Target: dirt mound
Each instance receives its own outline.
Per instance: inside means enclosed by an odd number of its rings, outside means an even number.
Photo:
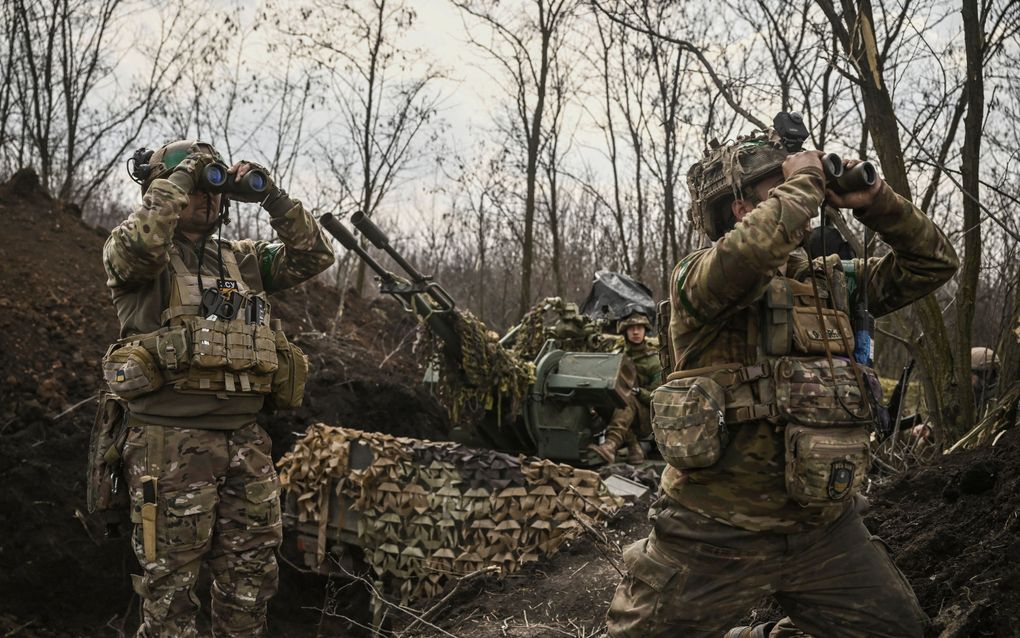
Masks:
[[[0,538],[0,636],[19,628],[18,636],[111,635],[137,622],[137,603],[131,608],[130,574],[139,569],[124,539],[95,544],[75,515],[84,508],[86,452],[103,352],[119,333],[117,320],[106,287],[100,253],[107,234],[82,224],[75,207],[62,204],[43,191],[34,172],[22,170],[0,188],[0,220],[6,232],[0,244],[0,380]],[[304,407],[295,412],[261,417],[273,436],[277,456],[308,423],[319,421],[442,440],[449,429],[445,414],[420,383],[421,374],[411,351],[416,323],[396,303],[386,298],[365,300],[349,293],[335,337],[320,334],[330,329],[341,297],[332,287],[314,283],[273,297],[274,313],[283,319],[289,335],[305,350],[313,363]],[[301,609],[321,602],[326,581],[284,569],[283,581],[290,591],[273,604],[278,633],[300,635],[318,622],[318,615]]]
[[[897,562],[911,582],[924,609],[934,621],[932,634],[947,637],[1020,636],[1020,487],[1020,432],[1010,429],[993,447],[984,447],[944,457],[939,464],[910,471],[882,489],[872,498],[873,510],[865,517],[870,530],[889,543]]]

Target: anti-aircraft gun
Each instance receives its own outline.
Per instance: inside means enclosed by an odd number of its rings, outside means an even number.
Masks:
[[[636,380],[633,365],[620,353],[567,350],[557,347],[556,339],[546,339],[531,361],[523,360],[514,346],[521,330],[520,324],[498,340],[490,336],[479,321],[457,309],[451,296],[435,280],[417,270],[390,243],[387,235],[362,212],[355,213],[350,221],[367,241],[387,254],[406,273],[407,279],[392,273],[365,251],[355,236],[330,213],[320,216],[320,224],[346,248],[356,254],[377,275],[380,292],[396,297],[407,311],[415,313],[440,343],[441,365],[431,364],[424,380],[438,388],[467,387],[479,401],[475,411],[482,413],[479,419],[455,425],[451,437],[459,443],[540,457],[584,466],[601,464],[600,458],[587,448],[612,410],[625,406],[625,397]],[[455,375],[457,379],[443,379],[443,375]],[[490,373],[479,373],[478,368],[486,368]]]

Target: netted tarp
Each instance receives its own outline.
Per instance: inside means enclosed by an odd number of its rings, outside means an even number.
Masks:
[[[470,448],[455,443],[424,441],[319,424],[312,426],[279,463],[282,486],[295,496],[297,521],[317,525],[321,562],[326,540],[336,533],[328,522],[356,516],[357,541],[378,578],[408,601],[432,597],[440,593],[448,580],[493,565],[503,574],[513,573],[523,565],[555,554],[564,542],[577,537],[586,528],[614,514],[622,504],[594,472],[544,460]],[[360,470],[351,466],[353,448],[370,459]],[[332,510],[339,508],[340,516],[331,518]]]
[[[656,306],[650,289],[640,282],[625,274],[606,271],[598,271],[595,276],[590,293],[580,308],[582,313],[593,319],[608,322],[616,322],[634,312],[640,312],[646,315],[654,325],[656,321]]]

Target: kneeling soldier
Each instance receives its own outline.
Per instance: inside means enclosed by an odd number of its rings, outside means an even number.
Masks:
[[[922,635],[925,618],[910,587],[880,542],[862,524],[856,493],[870,462],[870,433],[878,408],[873,404],[872,370],[853,362],[853,336],[849,315],[859,293],[866,288],[874,315],[887,314],[938,288],[953,275],[959,263],[951,244],[932,221],[878,178],[872,187],[840,195],[826,189],[819,151],[789,153],[771,136],[760,134],[712,150],[688,172],[693,220],[715,243],[680,260],[671,277],[670,349],[676,367],[652,398],[653,427],[660,451],[669,464],[661,480],[664,495],[652,510],[653,533],[624,551],[627,575],[616,591],[608,616],[609,635],[615,638],[669,636],[718,638],[760,598],[773,594],[794,622],[732,630],[728,636],[859,636],[899,638]],[[853,209],[856,218],[879,234],[892,251],[870,261],[863,281],[861,260],[841,261],[837,255],[809,262],[800,245],[824,200],[837,207]]]

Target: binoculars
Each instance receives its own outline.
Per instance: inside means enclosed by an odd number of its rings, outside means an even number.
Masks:
[[[236,174],[228,172],[227,165],[217,161],[206,166],[202,171],[198,179],[197,190],[209,193],[236,194],[254,196],[265,194],[269,185],[268,177],[260,170],[252,168],[240,180],[236,179]]]
[[[873,185],[877,178],[877,171],[874,165],[868,161],[861,162],[849,170],[845,170],[842,158],[833,152],[823,156],[822,163],[827,187],[839,194],[867,189]]]

